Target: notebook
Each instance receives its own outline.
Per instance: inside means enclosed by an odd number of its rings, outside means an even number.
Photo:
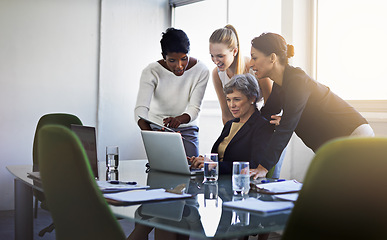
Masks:
[[[94,127],[88,126],[76,125],[72,124],[70,128],[78,137],[82,143],[88,157],[95,179],[99,179],[98,172],[97,147],[96,149],[96,134],[95,129]]]
[[[138,117],[146,122],[152,126],[157,129],[164,129],[165,131],[174,132],[176,132],[172,129],[157,123],[141,116],[138,116]]]
[[[203,173],[203,169],[194,169],[190,170],[189,164],[186,155],[182,139],[180,133],[169,132],[153,131],[141,131],[141,133],[146,153],[150,167],[150,169],[155,170],[174,173],[189,175],[194,175],[199,173]]]

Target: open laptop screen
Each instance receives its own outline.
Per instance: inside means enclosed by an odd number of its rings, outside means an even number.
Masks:
[[[99,179],[98,172],[97,147],[96,149],[96,137],[95,128],[93,127],[88,126],[76,125],[72,124],[71,126],[71,130],[74,131],[82,143],[88,157],[95,179]]]

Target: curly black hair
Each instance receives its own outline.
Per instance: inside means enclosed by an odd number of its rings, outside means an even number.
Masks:
[[[188,37],[185,32],[179,29],[172,28],[168,28],[162,35],[162,39],[160,41],[162,52],[163,58],[165,59],[167,54],[175,52],[176,53],[183,53],[187,54],[189,52],[190,48],[190,42]]]

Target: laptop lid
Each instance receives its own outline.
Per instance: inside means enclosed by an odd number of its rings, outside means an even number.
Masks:
[[[95,128],[90,126],[74,125],[73,123],[70,128],[78,137],[82,143],[88,157],[95,179],[99,179],[98,172],[97,147],[96,149],[96,137]]]
[[[198,173],[199,171],[195,170],[191,171],[189,167],[182,139],[180,133],[169,132],[153,131],[141,131],[143,141],[149,164],[151,169],[161,171],[168,172],[191,175]]]

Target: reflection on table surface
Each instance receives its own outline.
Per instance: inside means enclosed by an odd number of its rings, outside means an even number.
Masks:
[[[234,196],[232,190],[231,175],[221,175],[217,182],[208,183],[203,181],[203,175],[198,175],[193,177],[189,176],[152,171],[148,172],[146,166],[147,160],[128,160],[124,161],[120,161],[118,170],[113,177],[123,181],[135,181],[141,185],[149,185],[151,189],[160,188],[171,189],[182,183],[186,184],[185,192],[194,195],[189,199],[164,201],[140,204],[128,206],[111,206],[112,211],[118,216],[141,224],[162,230],[189,235],[193,237],[201,239],[210,238],[232,238],[261,233],[283,230],[291,210],[279,212],[272,214],[262,214],[251,212],[231,209],[222,207],[222,202],[233,201],[240,201],[244,199],[240,196]],[[32,165],[15,165],[6,167],[12,174],[24,184],[42,192],[41,183],[26,176],[28,172],[32,172]],[[253,197],[268,201],[272,201],[273,197],[269,195],[260,195],[256,193],[249,193],[248,197]],[[105,162],[99,162],[99,176],[106,177],[106,167]],[[26,218],[23,214],[22,218]]]
[[[226,208],[222,208],[222,203],[229,201],[238,201],[243,200],[243,196],[234,196],[232,190],[231,175],[225,175],[219,176],[218,182],[208,183],[203,181],[203,175],[189,176],[153,171],[146,172],[146,160],[131,160],[129,161],[121,161],[118,170],[119,180],[126,181],[136,181],[138,184],[149,185],[151,189],[160,188],[168,189],[173,188],[182,183],[186,184],[185,192],[193,195],[193,197],[185,200],[179,200],[155,202],[123,207],[117,206],[111,206],[114,213],[118,216],[129,219],[141,224],[165,230],[189,235],[198,238],[229,238],[260,233],[265,233],[284,229],[290,210],[271,214],[262,214]],[[267,201],[272,201],[274,197],[266,195],[260,195],[256,193],[249,193],[248,197],[255,197]],[[107,169],[101,165],[100,172]]]

